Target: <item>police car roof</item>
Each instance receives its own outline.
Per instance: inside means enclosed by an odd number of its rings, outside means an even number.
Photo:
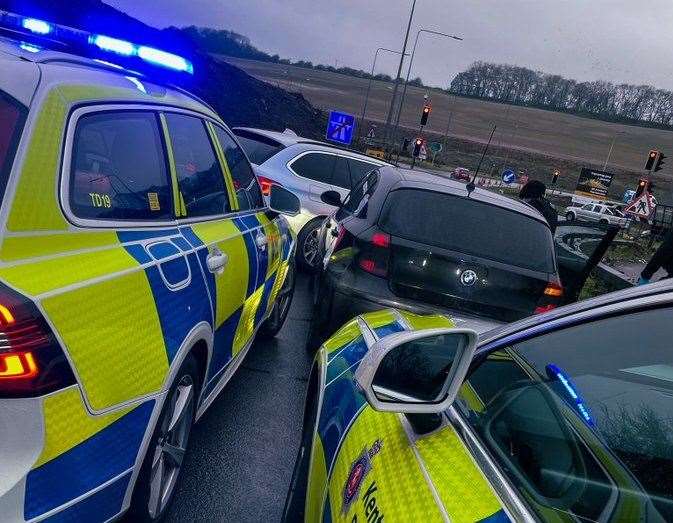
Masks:
[[[3,63],[2,70],[8,72],[23,68],[28,64],[33,64],[42,71],[43,79],[53,84],[82,84],[111,86],[131,90],[139,90],[138,80],[148,94],[170,94],[170,105],[193,107],[195,102],[204,106],[212,116],[216,116],[215,112],[207,103],[185,89],[169,84],[160,84],[140,72],[127,69],[113,63],[65,52],[47,49],[0,35],[0,59]],[[32,97],[34,89],[30,90],[30,84],[15,86],[18,82],[12,80],[12,73],[0,76],[0,88],[26,105]],[[154,102],[161,103],[161,99]]]

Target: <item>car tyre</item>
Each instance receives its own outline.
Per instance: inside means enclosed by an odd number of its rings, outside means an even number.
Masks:
[[[167,395],[144,459],[135,487],[127,520],[135,522],[158,522],[164,519],[174,496],[188,447],[189,439],[195,417],[200,388],[200,375],[198,363],[194,355],[189,354],[183,362]]]
[[[600,219],[599,222],[599,224],[604,225],[609,225],[609,221],[605,219]]]
[[[324,218],[320,217],[311,221],[303,227],[298,236],[297,243],[297,251],[296,258],[299,266],[304,272],[313,273],[317,272],[320,262],[320,242],[319,234]]]
[[[294,295],[296,278],[296,269],[294,263],[290,263],[288,267],[288,271],[283,284],[279,292],[270,314],[260,328],[259,332],[259,336],[264,339],[270,339],[276,336],[283,326],[288,315]]]
[[[576,218],[575,214],[572,212],[567,212],[566,215],[566,220],[569,221],[574,221]]]

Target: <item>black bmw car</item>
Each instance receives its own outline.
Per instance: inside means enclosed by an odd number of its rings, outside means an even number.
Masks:
[[[313,349],[337,327],[358,314],[386,307],[402,308],[417,313],[448,313],[460,323],[481,330],[552,309],[560,303],[563,296],[554,249],[553,236],[547,223],[540,213],[525,203],[479,188],[469,193],[465,184],[434,174],[385,167],[370,173],[352,191],[344,203],[338,202],[338,193],[324,193],[322,198],[333,204],[341,203],[339,210],[324,223],[321,233],[323,266],[315,281],[315,308],[307,348]]]

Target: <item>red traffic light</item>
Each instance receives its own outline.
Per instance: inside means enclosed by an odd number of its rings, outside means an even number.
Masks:
[[[431,112],[431,106],[426,104],[423,108],[421,119],[421,125],[424,126],[427,124],[428,119]]]

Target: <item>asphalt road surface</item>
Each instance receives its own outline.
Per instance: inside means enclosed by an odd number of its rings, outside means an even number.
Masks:
[[[273,341],[258,340],[251,348],[245,360],[232,379],[192,431],[190,447],[174,501],[166,518],[166,522],[271,522],[280,520],[300,438],[305,390],[312,359],[307,354],[304,347],[311,313],[307,278],[299,274],[294,300],[285,325]]]

